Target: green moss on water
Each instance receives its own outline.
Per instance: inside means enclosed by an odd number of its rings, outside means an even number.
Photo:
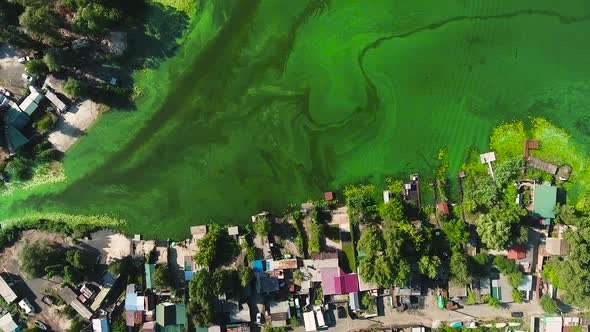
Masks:
[[[320,196],[322,191],[336,190],[351,182],[372,182],[382,187],[385,177],[420,172],[425,178],[434,176],[436,150],[445,145],[449,150],[450,175],[455,173],[471,145],[484,150],[493,127],[504,121],[538,114],[572,134],[581,153],[587,153],[590,139],[589,97],[590,47],[586,41],[589,8],[584,0],[558,4],[553,1],[372,1],[370,5],[359,1],[315,1],[236,0],[232,1],[203,1],[174,55],[156,68],[134,74],[143,92],[134,111],[109,111],[69,153],[65,161],[66,183],[45,185],[29,192],[17,192],[0,202],[0,217],[9,218],[33,212],[61,212],[73,214],[108,214],[127,219],[129,230],[157,237],[186,236],[189,225],[209,222],[246,223],[251,214],[263,209],[280,211],[289,203]]]

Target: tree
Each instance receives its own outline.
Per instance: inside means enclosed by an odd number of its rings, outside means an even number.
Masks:
[[[501,273],[505,275],[509,275],[514,273],[519,272],[519,268],[515,261],[507,258],[506,256],[502,255],[497,255],[496,257],[495,255],[493,262],[494,266],[496,266]]]
[[[521,271],[517,271],[508,275],[509,283],[513,288],[517,288],[518,286],[524,282],[524,276],[522,272]]]
[[[392,197],[388,203],[383,204],[379,205],[378,211],[380,215],[383,220],[394,221],[399,221],[405,219],[404,214],[404,208],[402,203],[400,199],[396,197]]]
[[[494,174],[494,179],[496,184],[499,188],[503,188],[511,183],[509,182],[516,180],[522,174],[523,166],[523,160],[521,156],[517,156],[495,165]]]
[[[550,314],[556,314],[558,311],[557,303],[556,302],[551,296],[547,295],[543,295],[540,299],[540,304],[545,313]]]
[[[68,80],[64,83],[63,87],[66,93],[72,97],[73,98],[78,98],[84,96],[86,93],[86,89],[84,85],[78,80],[73,78],[68,78]]]
[[[42,1],[31,3],[25,6],[25,10],[19,17],[19,24],[26,29],[27,32],[36,39],[43,41],[45,40],[54,45],[59,43],[61,38],[58,29],[60,27],[61,23],[51,4],[46,4]]]
[[[209,232],[198,241],[199,251],[195,256],[195,262],[200,265],[212,267],[223,265],[233,254],[237,245],[235,239],[230,237],[221,227],[215,224],[209,226]]]
[[[451,219],[443,225],[442,230],[446,234],[448,239],[453,243],[458,244],[466,244],[469,238],[469,233],[467,230],[466,223],[461,219]]]
[[[79,317],[76,317],[76,318],[72,320],[72,322],[70,326],[67,330],[67,332],[76,332],[83,331],[83,330],[88,324],[84,320]]]
[[[450,271],[452,279],[460,283],[469,283],[471,275],[466,257],[465,255],[457,251],[454,251],[451,257],[450,264]]]
[[[271,229],[271,224],[268,218],[264,217],[257,220],[257,221],[253,223],[253,229],[255,233],[259,236],[264,237],[268,237],[269,234]]]
[[[419,268],[421,272],[422,273],[426,275],[431,279],[433,279],[437,276],[438,272],[438,270],[441,264],[441,259],[437,256],[424,256],[420,259],[419,264]]]
[[[521,236],[521,218],[526,215],[526,210],[518,206],[512,205],[496,208],[492,208],[489,213],[481,215],[477,221],[477,231],[481,239],[489,249],[495,249],[499,250],[506,249],[518,239],[520,240]]]
[[[49,72],[56,72],[62,69],[62,68],[64,64],[63,58],[64,60],[64,54],[57,48],[51,48],[46,51],[46,52],[43,58],[43,62],[44,62]]]
[[[155,289],[167,289],[171,287],[172,285],[172,276],[168,266],[164,265],[165,266],[158,266],[155,270],[153,277],[153,281]]]
[[[366,224],[372,222],[376,219],[377,211],[375,196],[375,185],[349,185],[344,190],[344,196],[346,199],[346,203],[349,208],[349,215],[352,221]]]
[[[239,271],[240,277],[240,285],[244,288],[248,286],[254,278],[254,274],[253,269],[247,266],[242,266]],[[294,271],[296,272],[300,272],[302,271],[296,270]]]
[[[463,180],[464,202],[465,209],[470,212],[473,212],[479,208],[492,208],[498,201],[498,194],[496,186],[493,179],[488,176],[479,177],[473,176],[475,177],[467,177]]]
[[[382,232],[377,226],[371,226],[364,229],[361,233],[360,239],[357,244],[357,250],[363,253],[367,256],[373,256],[382,251],[383,251],[383,239]]]
[[[524,301],[524,296],[523,292],[516,289],[513,289],[512,294],[513,301],[516,303],[523,303]]]
[[[42,60],[34,59],[32,60],[31,60],[25,64],[25,68],[26,72],[33,76],[37,77],[45,75],[48,73],[48,69],[44,62]]]
[[[45,240],[41,240],[25,244],[18,254],[19,265],[22,271],[30,277],[33,278],[38,278],[44,276],[46,273],[46,267],[58,264],[63,262],[63,256],[60,250],[54,245]]]
[[[31,178],[33,174],[33,169],[32,171],[33,164],[32,160],[24,156],[18,155],[10,162],[10,168],[18,180],[25,181]]]
[[[104,33],[106,29],[112,26],[116,23],[122,20],[122,13],[118,10],[114,8],[108,7],[100,3],[93,2],[79,9],[74,22],[74,26],[76,30],[83,33],[96,35]]]
[[[188,316],[193,318],[193,322],[195,326],[206,326],[210,325],[214,317],[214,312],[211,304],[215,298],[213,294],[212,284],[212,280],[210,272],[204,269],[197,271],[189,284],[189,300],[188,310],[190,314]]]
[[[560,288],[559,275],[560,266],[561,262],[555,257],[551,257],[543,266],[542,273],[541,272],[542,277],[550,282],[555,288]]]

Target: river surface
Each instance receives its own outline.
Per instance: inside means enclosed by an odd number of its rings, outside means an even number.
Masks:
[[[412,1],[373,0],[369,1],[239,0],[203,2],[199,16],[188,29],[179,49],[157,69],[136,74],[145,89],[134,110],[108,112],[65,157],[67,183],[47,185],[1,198],[0,217],[8,218],[34,211],[55,211],[79,214],[111,214],[127,219],[129,232],[160,238],[186,236],[189,225],[213,222],[228,224],[247,223],[250,215],[264,209],[279,212],[290,203],[319,197],[323,191],[337,190],[352,182],[373,182],[380,186],[386,176],[403,176],[416,171],[427,177],[433,173],[436,150],[447,145],[453,174],[458,170],[470,146],[485,150],[492,127],[503,121],[535,115],[545,117],[571,132],[582,147],[587,147],[590,137],[590,39],[590,1],[521,0],[517,1],[416,0]]]

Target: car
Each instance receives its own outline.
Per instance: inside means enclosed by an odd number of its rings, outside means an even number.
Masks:
[[[256,324],[261,325],[262,325],[262,315],[259,311],[256,316]]]
[[[516,318],[522,318],[524,316],[523,312],[511,312],[511,317]]]
[[[27,315],[35,312],[34,308],[28,300],[27,298],[23,298],[20,302],[18,302],[19,307],[23,309]]]
[[[27,57],[19,57],[17,61],[22,64],[26,63],[27,61]]]
[[[49,330],[49,329],[46,324],[38,320],[36,320],[35,322],[34,320],[34,325],[40,329],[43,330]]]
[[[24,79],[30,82],[33,80],[32,76],[29,75],[25,73],[23,73],[22,72],[21,77]]]

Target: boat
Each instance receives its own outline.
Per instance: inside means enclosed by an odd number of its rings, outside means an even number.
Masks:
[[[463,326],[463,322],[459,321],[455,322],[454,322],[450,324],[450,327],[453,328],[458,328]]]

